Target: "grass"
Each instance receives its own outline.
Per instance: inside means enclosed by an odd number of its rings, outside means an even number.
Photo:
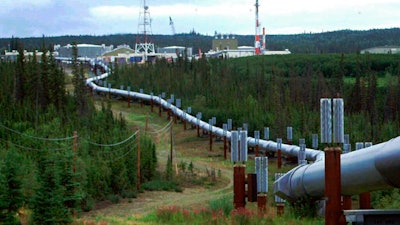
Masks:
[[[395,84],[393,83],[397,83],[397,77],[391,75],[390,73],[386,73],[385,76],[380,77],[382,76],[377,77],[377,84],[378,88],[382,88],[387,87],[390,83]],[[354,77],[344,77],[344,83],[347,84],[355,84],[356,78]],[[366,78],[361,78],[364,79],[368,79]]]

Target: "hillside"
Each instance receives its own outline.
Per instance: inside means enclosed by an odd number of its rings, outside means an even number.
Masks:
[[[308,33],[288,35],[267,35],[267,48],[271,50],[279,50],[288,49],[293,53],[354,53],[366,48],[377,46],[392,45],[400,45],[400,28],[393,28],[391,29],[376,29],[364,31],[344,30],[320,33]],[[103,44],[116,46],[122,44],[128,44],[133,47],[136,39],[136,34],[113,34],[115,35],[92,36],[85,35],[71,36],[45,37],[45,40],[41,37],[24,38],[20,39],[27,49],[39,49],[45,41],[47,45],[59,44],[64,45],[74,42],[80,43]],[[193,32],[174,35],[153,35],[153,40],[157,47],[162,47],[175,45],[182,46],[193,46],[196,53],[199,48],[207,52],[211,47],[212,36],[206,36]],[[0,51],[2,52],[9,48],[13,49],[15,41],[11,38],[0,38]],[[239,41],[239,45],[253,45],[254,35],[236,35]]]

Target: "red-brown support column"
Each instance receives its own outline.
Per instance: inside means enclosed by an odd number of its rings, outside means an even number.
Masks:
[[[224,136],[224,158],[226,161],[227,157],[227,138],[228,137]]]
[[[284,214],[284,204],[280,203],[277,203],[276,207],[277,209],[277,215],[278,217],[282,217]]]
[[[341,152],[340,148],[326,148],[325,151],[325,195],[326,199],[325,220],[325,225],[336,225],[340,224],[341,217],[343,216],[341,208],[341,169],[340,158]]]
[[[154,108],[154,104],[153,99],[150,100],[151,108],[151,112],[153,112],[154,111],[153,106]]]
[[[234,168],[234,208],[236,209],[240,208],[244,208],[246,203],[245,200],[245,166],[243,165],[235,165]]]
[[[282,154],[281,149],[278,149],[277,152],[277,168],[280,169],[281,169],[282,165]]]
[[[209,134],[209,151],[212,151],[213,137],[213,133],[210,129]]]
[[[258,212],[259,216],[260,216],[264,215],[267,211],[267,195],[265,194],[260,194],[257,196],[257,200]]]
[[[130,108],[130,95],[128,94],[127,98],[128,104],[128,108]]]
[[[257,200],[257,178],[256,174],[249,173],[248,175],[247,173],[247,198],[248,202],[256,202]]]
[[[197,137],[200,137],[200,127],[201,126],[197,125]]]
[[[360,209],[369,209],[373,208],[371,206],[371,195],[368,191],[367,193],[363,193],[359,195],[359,205]]]
[[[351,196],[342,196],[343,198],[342,206],[343,210],[350,210],[352,207],[352,201]]]
[[[162,105],[160,102],[159,109],[159,117],[163,116],[162,115]]]
[[[187,128],[186,124],[186,120],[183,120],[183,125],[185,131]]]
[[[255,147],[255,154],[257,158],[259,155],[259,147],[257,144]]]

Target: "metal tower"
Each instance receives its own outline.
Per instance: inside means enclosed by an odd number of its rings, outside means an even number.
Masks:
[[[261,53],[260,38],[260,32],[259,15],[258,9],[259,7],[258,0],[256,0],[255,9],[256,9],[255,14],[256,19],[255,34],[255,54],[257,55]]]
[[[151,42],[150,37],[152,35],[151,24],[151,20],[150,15],[149,8],[146,4],[146,0],[143,0],[142,3],[141,7],[144,11],[140,11],[139,15],[138,30],[137,38],[135,46],[135,53],[144,53],[145,55],[149,53],[155,53],[154,47],[154,43]]]

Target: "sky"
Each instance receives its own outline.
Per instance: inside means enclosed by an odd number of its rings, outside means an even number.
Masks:
[[[33,37],[71,35],[100,35],[136,33],[143,31],[143,26],[139,26],[139,18],[143,11],[143,0],[0,0],[0,38],[17,37]],[[262,27],[266,27],[266,34],[286,34],[315,33],[347,29],[362,30],[400,27],[400,0],[283,0],[259,0],[259,21]],[[153,34],[172,34],[169,17],[173,20],[176,33],[187,33],[193,30],[198,33],[207,35],[222,34],[230,34],[251,35],[255,33],[255,0],[146,0],[151,19],[151,30]]]

